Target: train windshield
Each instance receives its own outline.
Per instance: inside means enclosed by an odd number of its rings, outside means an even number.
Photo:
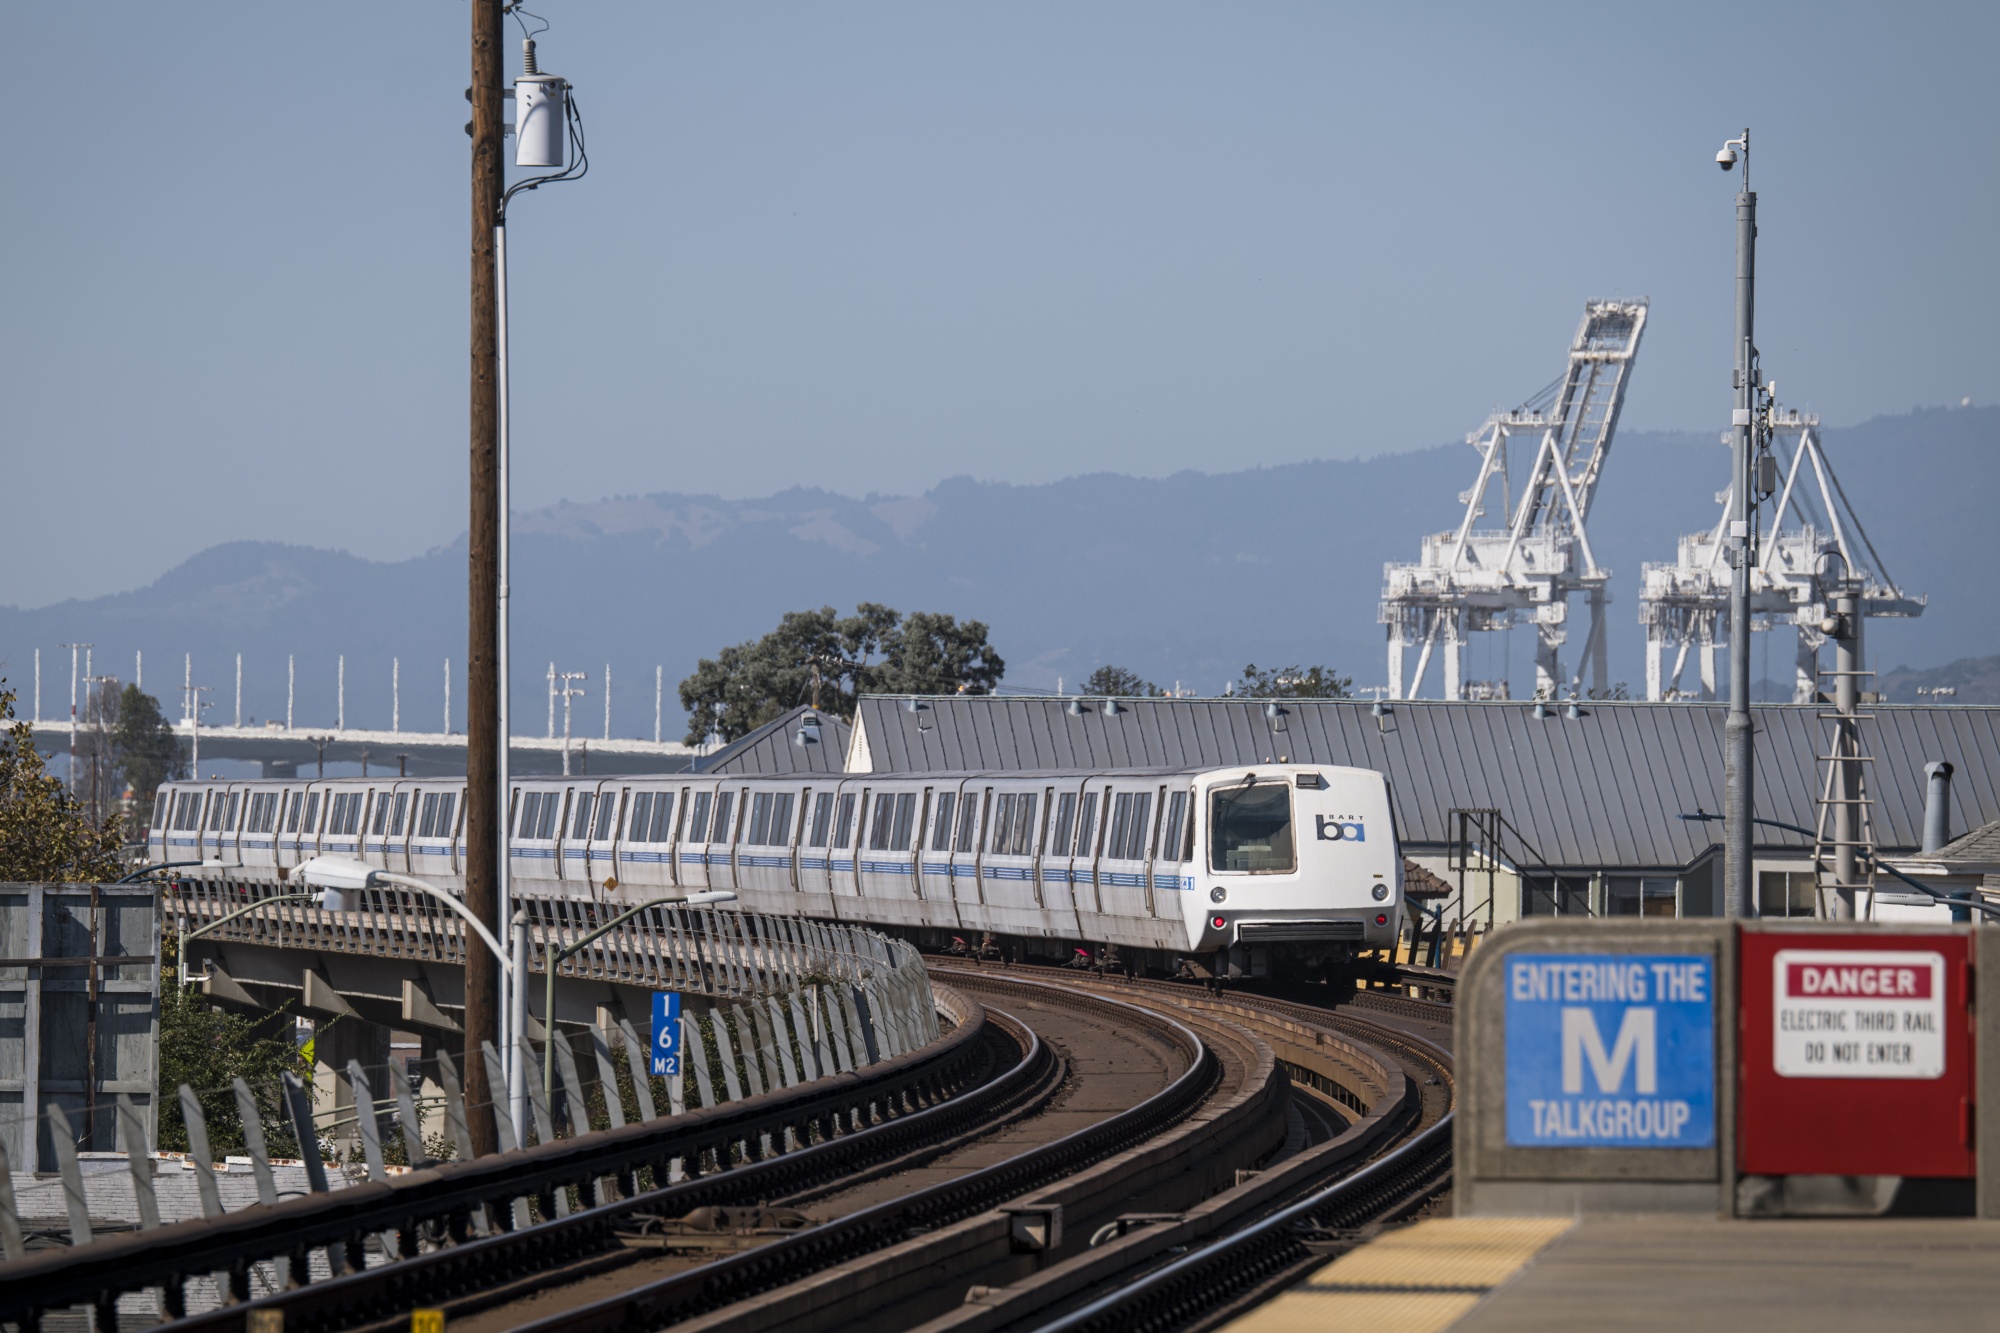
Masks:
[[[1213,870],[1256,873],[1291,872],[1296,866],[1290,787],[1286,783],[1270,782],[1213,791],[1211,801],[1211,864]]]

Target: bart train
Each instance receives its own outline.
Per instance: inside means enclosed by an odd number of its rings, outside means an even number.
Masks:
[[[508,823],[511,877],[518,893],[630,904],[675,889],[733,889],[747,909],[869,924],[939,946],[989,935],[1008,951],[1060,958],[1116,946],[1125,965],[1239,976],[1298,970],[1323,974],[1395,939],[1403,917],[1402,860],[1384,776],[1372,770],[1278,763],[1253,767],[1052,772],[614,777],[523,780],[513,786]],[[270,883],[315,854],[351,857],[457,889],[464,883],[463,779],[377,778],[169,782],[160,789],[148,846],[154,861],[207,863],[195,873]]]

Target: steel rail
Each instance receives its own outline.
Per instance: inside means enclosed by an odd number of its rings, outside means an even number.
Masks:
[[[508,1251],[518,1262],[533,1263],[595,1227],[610,1228],[615,1214],[658,1205],[661,1190],[640,1194],[635,1176],[646,1167],[663,1181],[673,1158],[696,1164],[707,1151],[728,1162],[732,1146],[791,1131],[808,1142],[816,1128],[822,1141],[797,1152],[704,1175],[675,1187],[693,1208],[724,1189],[798,1186],[826,1175],[826,1163],[865,1153],[863,1164],[905,1152],[925,1134],[948,1133],[970,1116],[991,1115],[991,1102],[1036,1076],[1029,1059],[1045,1059],[1031,1033],[1022,1060],[981,1099],[951,1098],[981,1073],[989,1024],[985,1009],[968,1004],[969,1017],[939,1043],[866,1069],[711,1108],[467,1161],[442,1163],[384,1182],[242,1209],[213,1220],[194,1220],[100,1239],[89,1246],[53,1250],[0,1266],[0,1320],[34,1322],[41,1312],[82,1304],[107,1309],[123,1294],[161,1286],[178,1298],[182,1282],[192,1275],[226,1271],[242,1298],[252,1264],[289,1256],[293,1275],[305,1273],[307,1251],[331,1245],[345,1252],[348,1275],[185,1320],[213,1329],[240,1328],[247,1308],[297,1300],[350,1283],[350,1300],[369,1282],[407,1266],[478,1249]],[[515,1231],[474,1239],[472,1217],[480,1208],[505,1227],[517,1199],[536,1199],[544,1217],[553,1217],[555,1191],[577,1186],[587,1199],[593,1181],[615,1177],[626,1199]],[[386,1232],[397,1236],[403,1262],[362,1270],[364,1238]],[[418,1243],[425,1234],[443,1247],[419,1257]],[[872,1107],[886,1118],[854,1130]]]
[[[1036,1333],[1121,1333],[1132,1329],[1166,1330],[1220,1307],[1310,1256],[1303,1231],[1335,1225],[1353,1225],[1379,1216],[1419,1191],[1431,1192],[1447,1177],[1454,1110],[1396,1149],[1316,1193],[1226,1237],[1195,1250],[1077,1310],[1034,1327]]]
[[[728,1306],[909,1239],[914,1234],[935,1231],[980,1215],[1134,1147],[1186,1118],[1201,1105],[1220,1076],[1220,1063],[1204,1041],[1178,1020],[1110,997],[1056,992],[1050,999],[1115,1007],[1141,1016],[1148,1026],[1169,1031],[1190,1055],[1187,1069],[1162,1091],[1118,1115],[985,1168],[751,1250],[522,1326],[516,1333],[642,1333]]]

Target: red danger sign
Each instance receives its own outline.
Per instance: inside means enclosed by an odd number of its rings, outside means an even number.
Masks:
[[[1928,999],[1932,996],[1933,969],[1927,957],[1923,966],[1883,965],[1872,961],[1844,963],[1791,961],[1786,968],[1784,994],[1791,998],[1834,997],[1845,998]]]

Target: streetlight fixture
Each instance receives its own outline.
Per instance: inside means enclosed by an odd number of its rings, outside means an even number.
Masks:
[[[553,1044],[557,1033],[553,1006],[556,974],[559,964],[623,923],[651,908],[670,905],[699,906],[736,900],[737,895],[734,891],[721,890],[655,898],[634,906],[562,948],[550,950],[545,963],[544,1043],[542,1081],[545,1104],[552,1099]],[[517,948],[525,943],[525,913],[520,919],[521,934],[517,936]]]

